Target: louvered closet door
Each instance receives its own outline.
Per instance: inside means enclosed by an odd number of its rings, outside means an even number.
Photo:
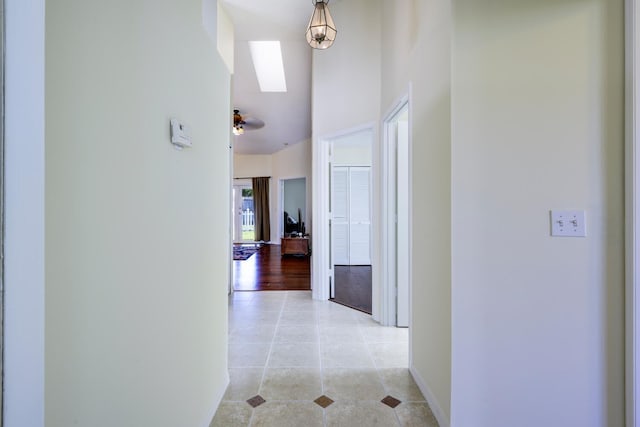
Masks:
[[[349,173],[350,177],[349,194],[350,211],[349,222],[349,265],[371,265],[370,246],[371,224],[370,199],[370,167],[349,167]]]
[[[331,225],[332,235],[332,248],[333,264],[342,265],[349,265],[349,259],[349,167],[333,167],[332,172],[332,199],[331,203],[332,209],[332,221]]]
[[[370,247],[371,225],[370,180],[370,167],[355,167],[337,166],[332,168],[332,252],[334,265],[371,265]]]

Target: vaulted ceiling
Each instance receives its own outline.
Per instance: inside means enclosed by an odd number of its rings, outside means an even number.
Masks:
[[[235,58],[232,95],[233,106],[243,114],[264,121],[265,126],[257,130],[248,130],[242,135],[234,137],[235,152],[242,154],[269,154],[283,149],[288,146],[306,141],[311,138],[311,64],[312,50],[305,40],[305,31],[313,9],[312,0],[222,0],[222,5],[229,15],[235,27]],[[287,88],[286,93],[264,93],[260,91],[253,65],[248,42],[279,40],[281,45]]]

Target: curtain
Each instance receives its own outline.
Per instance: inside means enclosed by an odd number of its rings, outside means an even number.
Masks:
[[[261,177],[259,178],[252,178],[255,217],[255,241],[270,241],[270,215],[269,192],[269,177]]]

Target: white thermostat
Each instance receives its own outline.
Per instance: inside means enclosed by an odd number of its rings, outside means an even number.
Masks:
[[[187,147],[192,147],[190,128],[185,124],[180,122],[176,119],[171,119],[170,122],[171,138],[171,142],[176,148]]]

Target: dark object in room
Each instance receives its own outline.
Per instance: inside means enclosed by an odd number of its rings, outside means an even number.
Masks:
[[[297,221],[292,217],[285,210],[284,215],[284,219],[285,231],[284,229],[285,234],[299,233],[299,222]]]

